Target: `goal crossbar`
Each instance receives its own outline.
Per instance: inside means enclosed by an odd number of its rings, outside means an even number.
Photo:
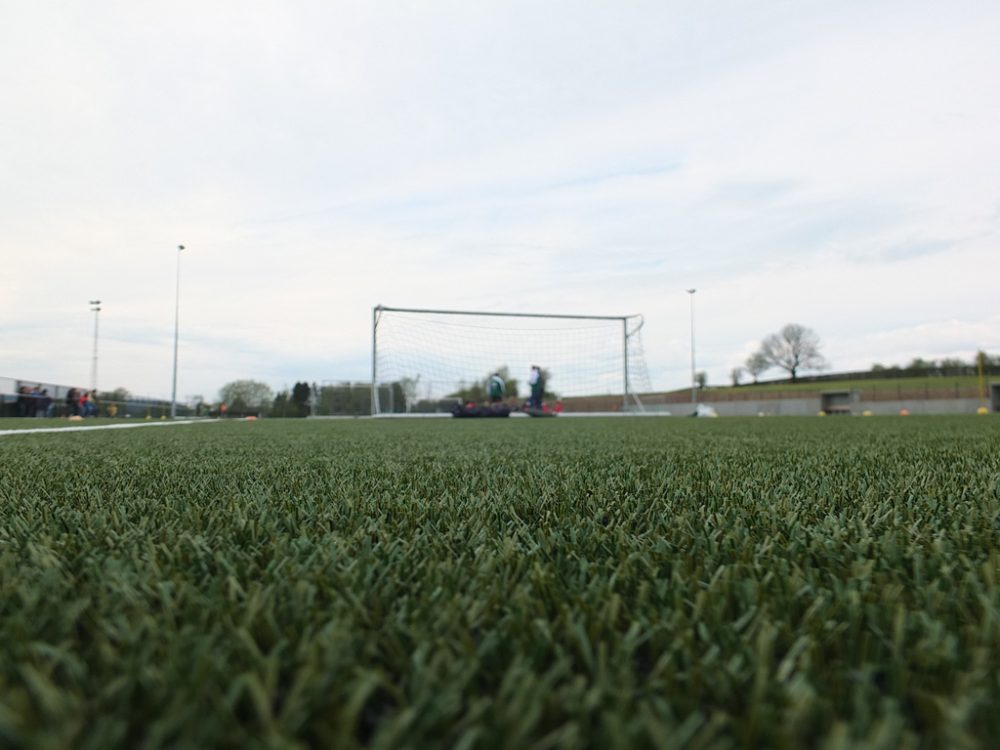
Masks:
[[[381,312],[395,312],[427,314],[476,316],[514,317],[525,318],[541,318],[591,320],[621,321],[641,317],[640,314],[605,316],[589,315],[509,312],[475,311],[405,308],[378,305],[373,309],[376,315]]]

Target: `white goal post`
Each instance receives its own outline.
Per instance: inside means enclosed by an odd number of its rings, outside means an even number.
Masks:
[[[642,315],[607,316],[420,309],[376,305],[372,313],[371,413],[375,415],[416,411],[441,411],[447,402],[472,398],[469,394],[480,393],[490,375],[500,370],[507,381],[506,399],[511,402],[527,398],[529,367],[538,364],[546,374],[546,397],[579,403],[584,397],[614,397],[615,410],[643,411],[638,392],[649,389],[649,378],[643,356],[640,333],[643,323]]]

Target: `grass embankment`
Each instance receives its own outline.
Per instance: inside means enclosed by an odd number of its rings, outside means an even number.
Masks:
[[[980,382],[977,376],[936,376],[934,377],[915,377],[852,379],[811,382],[791,382],[747,384],[738,386],[708,387],[700,392],[708,394],[741,393],[753,392],[766,393],[778,391],[818,393],[825,391],[854,390],[896,392],[920,392],[959,391],[963,393],[971,391],[978,392]]]
[[[133,746],[569,748],[574,747],[976,747],[1000,735],[1000,433],[994,420],[973,417],[860,420],[562,420],[267,422],[3,438],[0,475],[0,745],[100,748]]]

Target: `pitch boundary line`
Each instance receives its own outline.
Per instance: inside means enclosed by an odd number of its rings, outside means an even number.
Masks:
[[[308,417],[315,420],[328,419],[363,419],[392,420],[452,418],[454,416],[449,412],[433,412],[431,413],[387,413],[375,415],[343,416],[324,416]],[[673,415],[669,412],[563,412],[553,416],[561,418],[602,418],[606,417],[627,418],[669,417],[678,415]],[[531,418],[528,414],[521,412],[511,412],[509,418]]]
[[[199,420],[184,420],[153,422],[146,422],[122,424],[113,424],[86,426],[75,426],[17,429],[0,430],[0,437],[22,434],[29,434],[75,432],[116,429],[151,427],[161,427],[173,425],[184,425],[206,423],[216,423],[220,421],[215,419],[201,419]]]

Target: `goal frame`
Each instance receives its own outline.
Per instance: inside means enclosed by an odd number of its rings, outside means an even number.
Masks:
[[[639,411],[644,411],[643,406],[636,393],[631,392],[629,373],[629,339],[637,334],[644,324],[643,316],[639,314],[619,315],[595,315],[507,312],[480,311],[394,307],[378,304],[372,308],[371,405],[371,416],[381,415],[379,393],[377,362],[378,324],[382,313],[389,312],[416,314],[473,316],[491,317],[580,320],[620,321],[622,326],[622,347],[623,383],[622,406],[623,413],[628,409],[630,399],[634,402]],[[637,321],[634,329],[629,332],[629,321]]]

